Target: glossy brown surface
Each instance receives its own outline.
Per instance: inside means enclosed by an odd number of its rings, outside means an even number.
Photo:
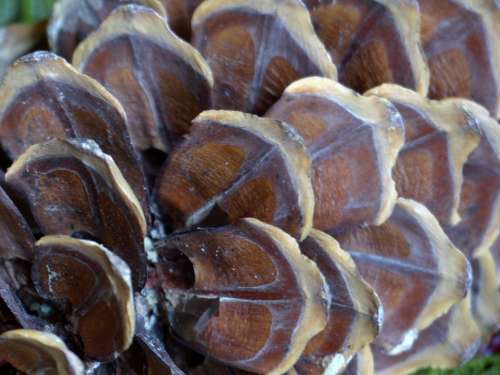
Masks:
[[[2,240],[0,242],[0,259],[5,260],[16,258],[18,259],[31,260],[33,255],[32,248],[34,241],[34,237],[25,219],[19,211],[5,191],[0,186],[0,232]]]
[[[465,257],[453,245],[430,212],[417,202],[400,198],[390,218],[382,225],[356,229],[336,236],[342,248],[348,251],[353,258],[364,279],[370,284],[380,297],[384,310],[384,323],[380,334],[374,343],[388,353],[396,354],[408,350],[420,331],[428,326],[464,296],[470,284],[470,267]]]
[[[200,5],[193,16],[193,44],[205,57],[213,72],[215,83],[212,99],[214,108],[238,110],[251,113],[262,114],[278,99],[285,87],[297,79],[312,75],[336,78],[336,70],[324,47],[315,34],[307,10],[299,0],[262,1],[244,0],[207,0]]]
[[[500,30],[498,26],[500,19],[500,9],[495,1],[459,0],[445,0],[437,2],[430,0],[419,0],[420,10],[422,21],[422,39],[423,49],[429,65],[431,77],[430,82],[429,97],[439,99],[450,97],[459,97],[470,98],[486,107],[494,117],[499,117],[500,89],[500,73],[498,69]]]
[[[42,234],[64,234],[84,238],[96,239],[127,262],[132,270],[135,288],[141,288],[145,281],[146,265],[145,261],[144,240],[146,225],[139,202],[110,157],[104,154],[95,143],[87,140],[55,140],[32,146],[13,165],[6,175],[6,183],[16,196],[16,200],[22,209],[33,221]]]
[[[437,320],[428,328],[422,332],[416,341],[411,351],[394,356],[389,356],[374,346],[373,353],[376,373],[383,375],[404,375],[415,371],[423,367],[454,368],[473,357],[480,345],[480,333],[470,312],[470,302],[467,298],[451,308],[449,312]]]
[[[125,6],[117,9],[105,21],[96,32],[82,43],[75,52],[73,63],[81,72],[94,78],[104,85],[122,104],[127,115],[127,123],[132,143],[136,149],[142,151],[152,148],[167,151],[187,133],[195,116],[210,106],[210,96],[213,80],[210,69],[199,53],[187,43],[182,41],[167,27],[166,20],[149,8],[132,6]]]
[[[216,360],[232,366],[257,373],[280,374],[287,371],[300,356],[310,338],[326,327],[328,296],[318,269],[312,262],[302,255],[294,239],[279,229],[254,219],[245,219],[232,226],[188,232],[170,237],[159,250],[160,268],[164,264],[162,277],[173,329],[190,346]],[[181,286],[169,276],[172,271],[172,263],[163,261],[180,252],[192,263],[191,273],[195,277],[188,287]]]
[[[8,362],[17,369],[29,375],[33,375],[42,373],[48,375],[84,375],[84,368],[83,364],[76,355],[69,351],[65,345],[58,337],[51,334],[38,331],[26,330],[13,330],[0,335],[0,357]]]
[[[427,68],[420,50],[420,42],[419,37],[420,23],[417,1],[370,0],[328,0],[324,1],[312,0],[304,1],[310,10],[314,27],[319,37],[325,45],[339,71],[339,81],[349,87],[361,93],[383,83],[395,83],[416,90],[425,95],[428,87],[428,77]]]
[[[456,226],[446,228],[448,234],[457,247],[469,257],[475,256],[489,249],[500,233],[500,127],[496,121],[490,117],[486,109],[470,101],[458,99],[449,99],[448,102],[456,104],[465,110],[471,122],[477,126],[481,139],[477,148],[471,153],[464,166],[463,173],[463,182],[458,210],[461,220]]]
[[[32,270],[33,280],[39,293],[47,299],[59,302],[71,316],[70,320],[73,332],[79,337],[84,355],[89,358],[102,361],[113,359],[131,345],[135,327],[135,318],[132,298],[131,273],[126,263],[101,245],[91,241],[75,239],[64,236],[46,236],[39,240],[35,247],[36,255]]]
[[[170,27],[174,32],[185,40],[189,41],[191,37],[191,22],[192,16],[198,5],[202,3],[205,0],[161,0],[166,9],[168,16],[168,22]]]
[[[304,238],[311,228],[314,201],[310,177],[310,159],[300,138],[289,126],[273,120],[233,111],[205,111],[194,120],[190,136],[171,153],[157,180],[156,193],[157,201],[164,214],[171,221],[175,228],[187,228],[198,225],[205,226],[223,225],[244,217],[254,217],[262,221],[278,226],[297,238]]]
[[[414,92],[395,85],[383,85],[370,91],[367,95],[376,95],[389,99],[395,105],[402,117],[405,127],[405,143],[398,157],[393,173],[397,191],[400,196],[421,202],[433,213],[442,225],[454,225],[460,221],[458,209],[463,180],[463,169],[468,157],[479,143],[480,137],[474,118],[468,115],[462,107],[450,101],[431,101],[424,98]]]
[[[309,237],[300,244],[301,251],[318,266],[328,285],[331,296],[328,323],[324,330],[310,340],[299,361],[295,364],[294,369],[297,375],[319,375],[327,373],[338,373],[348,366],[351,359],[356,353],[375,339],[382,325],[383,319],[383,311],[378,297],[370,286],[361,278],[351,257],[343,250],[333,238],[322,232],[316,230],[312,230]]]
[[[163,16],[167,15],[163,4],[170,0],[61,0],[55,5],[48,29],[48,38],[52,51],[63,57],[69,61],[78,45],[82,41],[90,34],[99,27],[103,20],[118,6],[130,4],[140,5],[150,7]]]
[[[404,130],[402,120],[393,106],[385,100],[360,96],[338,83],[324,78],[307,78],[296,82],[289,86],[280,100],[267,112],[266,116],[283,121],[293,126],[302,135],[312,159],[313,181],[315,200],[314,227],[326,231],[334,232],[362,224],[382,223],[388,217],[397,198],[391,173],[399,150],[403,144]]]
[[[19,60],[11,67],[0,88],[0,145],[11,160],[15,159],[31,145],[54,138],[90,138],[99,144],[103,151],[111,155],[142,204],[145,213],[149,218],[144,176],[130,142],[126,127],[125,114],[121,105],[101,86],[95,81],[79,73],[62,59],[53,54],[42,52],[36,52]]]

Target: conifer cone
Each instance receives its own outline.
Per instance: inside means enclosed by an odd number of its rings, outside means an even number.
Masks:
[[[451,368],[475,356],[484,338],[500,326],[500,44],[500,7],[495,0],[160,0],[58,0],[47,32],[52,51],[32,51],[11,64],[0,84],[0,370],[1,374],[122,375],[404,375],[424,366]],[[0,39],[2,52],[10,45]]]

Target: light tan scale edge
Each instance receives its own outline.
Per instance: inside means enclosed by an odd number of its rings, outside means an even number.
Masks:
[[[14,330],[8,331],[0,335],[0,342],[5,340],[6,342],[13,341],[35,346],[44,351],[56,361],[56,369],[58,374],[63,375],[84,375],[84,366],[80,359],[75,354],[69,350],[61,339],[53,334],[40,331],[25,329],[18,329]]]
[[[65,19],[68,15],[79,11],[78,6],[85,0],[58,0],[54,5],[52,13],[47,29],[47,37],[51,50],[55,50],[58,39],[61,32],[65,32],[67,28],[64,22]],[[138,4],[150,7],[168,21],[168,17],[165,8],[159,0],[135,0]]]
[[[442,338],[442,341],[430,346],[387,368],[377,371],[377,375],[404,375],[409,374],[421,368],[427,367],[448,368],[454,368],[470,358],[475,352],[479,344],[480,333],[470,310],[470,299],[467,297],[454,306],[449,319],[447,336]]]
[[[337,373],[342,369],[338,367],[339,360],[336,356],[341,356],[343,365],[342,368],[345,368],[358,351],[372,342],[378,334],[383,324],[383,308],[378,296],[371,286],[363,279],[356,267],[355,263],[349,253],[343,250],[335,239],[327,234],[319,230],[313,229],[308,237],[315,241],[328,255],[333,263],[337,265],[341,271],[342,277],[348,286],[349,294],[354,306],[352,309],[358,316],[354,325],[350,330],[349,340],[345,345],[346,350],[337,354],[330,359],[330,364],[325,368],[325,373]],[[372,318],[376,318],[377,322],[373,322]]]
[[[434,321],[443,315],[456,303],[465,297],[470,287],[472,274],[469,262],[463,254],[453,244],[447,236],[437,220],[431,212],[423,205],[415,201],[399,197],[397,205],[411,216],[417,221],[420,227],[426,234],[429,241],[438,264],[438,273],[441,277],[436,286],[434,291],[425,304],[415,322],[413,327],[415,334],[430,326]],[[399,352],[393,349],[396,354]]]
[[[314,195],[311,177],[311,160],[303,141],[299,134],[290,126],[274,120],[236,111],[214,110],[210,110],[200,113],[193,121],[193,123],[208,121],[220,123],[226,126],[243,129],[251,132],[261,138],[263,138],[279,147],[289,168],[290,174],[294,179],[299,192],[298,196],[299,206],[302,211],[303,218],[302,229],[300,236],[300,240],[305,239],[312,228],[314,207]]]
[[[337,79],[337,70],[326,48],[315,32],[309,12],[302,2],[298,0],[206,0],[200,4],[193,14],[192,21],[192,28],[196,27],[218,12],[223,12],[235,10],[243,10],[264,15],[274,15],[278,17],[298,45],[303,47],[310,60],[314,62],[325,77]]]
[[[173,52],[179,56],[196,71],[206,79],[212,88],[214,84],[214,79],[210,68],[205,60],[199,52],[188,43],[177,36],[169,27],[165,19],[149,8],[135,5],[125,5],[117,8],[101,25],[98,29],[87,37],[78,47],[73,56],[73,64],[78,70],[83,71],[88,58],[96,50],[101,46],[110,41],[124,35],[138,35],[155,43]]]
[[[335,81],[321,77],[309,77],[294,82],[286,88],[284,95],[313,95],[333,101],[347,110],[354,116],[372,125],[374,131],[378,162],[381,174],[381,185],[383,190],[381,200],[381,204],[374,221],[374,225],[379,225],[386,221],[392,213],[397,197],[395,183],[392,177],[392,170],[396,162],[398,154],[404,144],[404,128],[402,119],[395,107],[386,99],[374,96],[363,96]]]
[[[365,95],[372,95],[384,97],[391,102],[405,104],[423,111],[431,121],[436,130],[445,132],[448,136],[449,156],[452,163],[450,172],[455,185],[452,208],[449,220],[452,225],[457,224],[461,219],[458,213],[463,180],[463,168],[469,156],[479,144],[480,136],[476,128],[470,124],[464,111],[458,108],[453,104],[446,101],[437,101],[426,99],[414,91],[405,88],[398,85],[390,84],[384,84],[366,92]]]
[[[420,38],[421,24],[421,20],[419,7],[417,1],[413,0],[375,0],[379,3],[382,4],[388,8],[392,14],[398,29],[401,33],[401,40],[404,41],[404,45],[407,53],[410,58],[412,71],[415,78],[416,91],[423,96],[427,96],[430,83],[430,73],[422,47]]]
[[[138,199],[113,159],[108,155],[102,152],[99,147],[95,142],[79,139],[57,140],[50,141],[46,143],[41,143],[30,146],[24,153],[20,155],[8,169],[5,175],[6,182],[10,180],[11,176],[18,174],[25,165],[33,160],[46,157],[66,155],[75,157],[83,162],[91,169],[96,169],[101,176],[105,177],[108,184],[112,188],[120,195],[125,203],[133,213],[139,224],[144,238],[148,229],[143,211]]]
[[[474,258],[474,260],[479,268],[479,272],[475,276],[478,280],[479,286],[477,294],[472,296],[473,302],[473,310],[477,321],[484,333],[489,333],[500,326],[500,302],[498,286],[499,282],[494,258],[489,249]]]
[[[357,375],[374,375],[374,360],[373,355],[371,349],[369,345],[367,345],[361,350],[357,354],[358,367],[359,369]],[[329,374],[324,374],[327,375]]]
[[[500,4],[494,0],[454,0],[472,12],[479,14],[486,27],[485,30],[487,38],[488,49],[491,54],[493,60],[492,62],[494,78],[496,83],[497,91],[497,100],[496,111],[492,115],[498,120],[500,120]]]
[[[123,335],[125,347],[119,349],[123,350],[127,349],[132,343],[135,332],[135,312],[132,288],[131,273],[129,266],[119,257],[103,246],[93,241],[77,239],[68,236],[60,235],[50,235],[40,238],[34,246],[52,246],[65,245],[70,247],[72,251],[75,251],[84,257],[88,258],[101,266],[105,271],[106,276],[115,296],[119,302],[120,314],[119,316],[124,317],[122,330],[119,333]]]
[[[481,147],[481,143],[485,141],[490,149],[496,160],[494,165],[489,164],[485,167],[500,170],[500,127],[496,120],[491,117],[487,109],[476,103],[470,100],[458,98],[444,99],[443,102],[449,103],[458,107],[463,110],[471,123],[471,126],[476,126],[481,137],[481,142],[478,147]],[[491,208],[491,215],[488,226],[479,245],[473,251],[473,255],[478,255],[488,251],[500,235],[500,193],[498,193],[494,202]]]
[[[88,76],[81,74],[71,65],[62,58],[52,53],[39,51],[23,57],[12,64],[5,75],[3,83],[0,87],[0,119],[22,89],[28,87],[44,80],[53,80],[75,86],[87,91],[94,96],[108,103],[117,110],[124,119],[127,118],[124,110],[120,102],[105,89],[100,83]]]
[[[298,282],[301,287],[305,304],[302,315],[293,333],[291,344],[291,349],[286,357],[267,375],[276,375],[283,374],[295,364],[302,354],[309,340],[324,329],[327,323],[327,303],[330,299],[328,287],[324,278],[314,262],[303,255],[296,240],[281,229],[253,218],[247,218],[242,221],[248,225],[267,234],[277,247],[282,249],[281,253],[288,261],[292,267]]]

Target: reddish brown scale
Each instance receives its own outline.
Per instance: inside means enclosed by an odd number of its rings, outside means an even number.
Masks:
[[[283,121],[296,128],[303,137],[312,159],[313,183],[315,198],[314,227],[332,233],[363,224],[380,224],[390,215],[396,199],[396,193],[391,172],[400,148],[403,144],[404,130],[401,119],[394,107],[383,99],[362,97],[339,83],[320,77],[300,80],[289,86],[282,97],[265,115]]]
[[[57,302],[65,309],[72,333],[78,336],[82,351],[87,358],[102,361],[114,359],[131,345],[135,329],[135,319],[130,272],[125,262],[102,246],[92,241],[76,239],[64,236],[46,236],[38,241],[35,248],[36,255],[32,270],[33,280],[39,293],[47,299]]]
[[[246,371],[225,366],[210,360],[206,360],[205,362],[198,366],[196,368],[189,372],[189,375],[210,375],[214,374],[221,375],[256,375],[253,373]]]
[[[163,284],[172,328],[189,346],[222,363],[256,373],[279,374],[286,372],[298,359],[310,338],[321,331],[326,325],[328,295],[320,273],[314,263],[301,254],[298,246],[294,239],[279,229],[254,219],[245,219],[232,226],[188,232],[170,237],[159,250],[159,264],[163,271]],[[176,262],[184,269],[185,280],[180,282],[178,273],[174,275]]]
[[[480,141],[478,147],[471,153],[464,166],[463,173],[463,182],[458,210],[461,220],[457,225],[446,228],[448,234],[454,243],[470,258],[489,250],[491,246],[500,234],[500,128],[497,123],[488,113],[486,109],[470,101],[461,99],[449,99],[445,101],[451,103],[464,110],[471,123],[475,125],[480,135]]]
[[[6,183],[10,190],[14,192],[17,201],[42,234],[65,234],[99,241],[125,260],[132,269],[135,289],[140,289],[144,285],[146,269],[144,242],[146,224],[140,204],[114,162],[109,156],[103,153],[95,143],[87,140],[55,140],[32,146],[12,165],[6,175]]]
[[[430,0],[419,0],[420,10],[422,21],[422,40],[423,48],[430,70],[430,81],[429,98],[440,99],[448,97],[459,97],[470,98],[487,108],[493,117],[498,118],[500,114],[500,73],[498,69],[500,54],[497,47],[500,40],[500,10],[495,1],[467,0],[445,0],[438,2]]]
[[[420,20],[417,0],[396,1],[388,0],[328,0],[324,1],[306,0],[316,32],[326,47],[339,71],[339,81],[361,93],[383,83],[395,83],[415,90],[425,96],[428,89],[429,77],[426,64],[421,51],[419,38]]]
[[[423,204],[434,214],[441,224],[445,226],[458,224],[460,218],[458,210],[463,180],[463,169],[468,157],[477,146],[480,140],[479,132],[474,120],[459,106],[449,101],[431,101],[410,90],[394,85],[383,85],[367,92],[367,95],[376,95],[390,100],[395,106],[401,115],[405,126],[405,143],[398,156],[393,173],[397,191],[400,196],[418,201]]]
[[[288,125],[269,119],[232,111],[205,111],[195,119],[190,136],[171,153],[157,179],[156,192],[157,201],[163,213],[170,221],[176,229],[198,226],[216,226],[234,222],[241,218],[250,217],[278,226],[297,238],[305,238],[311,227],[314,201],[310,176],[310,159],[300,137]]]
[[[150,7],[166,18],[165,3],[173,2],[170,0],[61,0],[55,4],[53,12],[48,28],[48,40],[52,51],[63,57],[69,61],[78,45],[90,34],[100,26],[100,25],[118,6],[130,4],[146,6]]]
[[[316,230],[312,230],[309,237],[300,244],[302,253],[317,264],[329,287],[331,297],[328,323],[324,330],[310,340],[299,361],[295,364],[294,369],[297,375],[321,375],[327,373],[340,373],[343,369],[347,369],[352,358],[356,353],[373,341],[378,334],[383,322],[383,311],[378,297],[370,286],[361,278],[351,257],[343,250],[333,238],[322,232]]]
[[[430,325],[454,304],[464,297],[470,285],[471,272],[469,263],[463,255],[452,243],[444,233],[436,219],[425,207],[413,201],[400,198],[390,218],[382,225],[355,229],[336,236],[342,248],[348,251],[353,258],[362,276],[374,289],[380,297],[384,310],[384,324],[380,334],[375,341],[376,345],[389,354],[398,354],[409,349],[421,331]]]
[[[79,45],[73,58],[74,65],[82,72],[96,79],[106,87],[123,105],[127,114],[127,123],[132,143],[137,150],[142,151],[153,149],[168,151],[188,132],[194,117],[210,106],[210,96],[213,80],[210,69],[199,53],[187,43],[179,39],[168,27],[164,19],[148,7],[123,6],[118,8],[107,18],[96,32]]]
[[[138,160],[130,142],[126,126],[126,119],[124,109],[113,96],[94,80],[78,72],[61,58],[53,54],[44,52],[37,52],[22,58],[12,65],[6,76],[0,89],[0,146],[11,160],[18,158],[29,146],[55,138],[88,138],[93,140],[107,153],[113,158],[140,201],[146,217],[149,221],[149,208],[144,176]]]
[[[193,16],[193,44],[205,57],[213,72],[215,83],[213,94],[213,106],[217,109],[229,109],[258,114],[263,114],[279,97],[285,88],[295,80],[306,76],[317,75],[336,79],[336,70],[324,47],[315,34],[307,10],[299,0],[262,1],[242,0],[207,0],[199,6]]]

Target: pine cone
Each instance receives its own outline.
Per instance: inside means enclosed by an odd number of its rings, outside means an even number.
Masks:
[[[0,139],[2,171],[0,186],[0,370],[6,374],[116,375],[333,374],[407,374],[423,366],[454,367],[474,356],[487,336],[500,324],[500,78],[500,8],[494,0],[230,0],[59,0],[47,30],[52,52],[37,51],[22,57],[10,66],[0,87]]]

